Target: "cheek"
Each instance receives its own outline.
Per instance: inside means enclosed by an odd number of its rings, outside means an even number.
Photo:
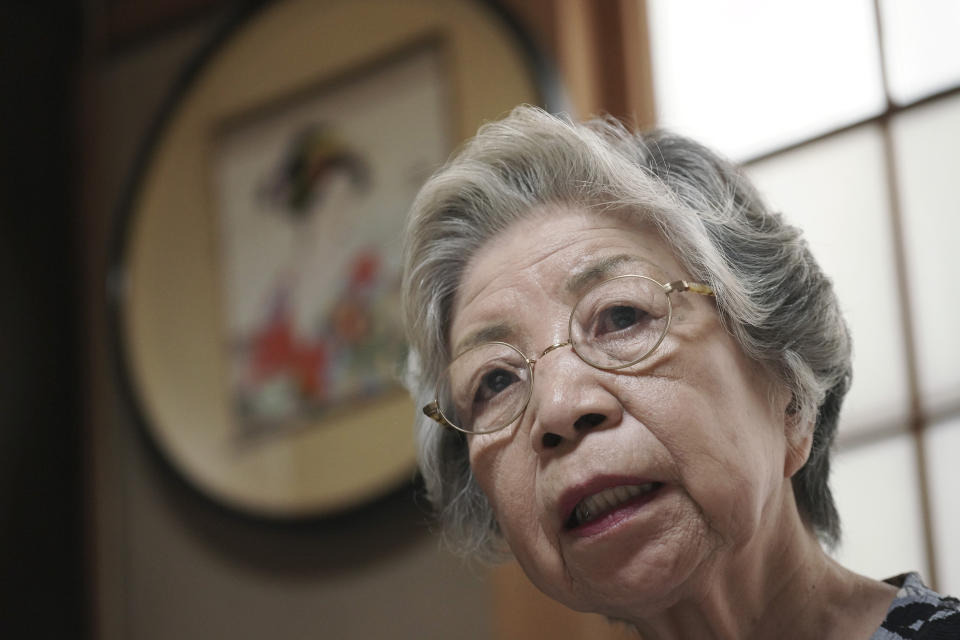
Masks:
[[[698,410],[704,419],[690,421],[706,428],[706,433],[701,433],[687,471],[689,488],[695,500],[703,509],[713,528],[724,533],[723,537],[733,540],[747,538],[760,526],[765,509],[775,497],[783,481],[784,437],[767,409],[765,399],[738,389],[725,389],[720,395],[708,394],[709,400],[700,404]]]
[[[501,526],[509,537],[523,514],[529,515],[534,512],[535,500],[535,486],[536,460],[522,454],[519,447],[509,446],[511,438],[498,434],[484,435],[471,438],[469,448],[471,469],[479,485],[488,499]]]
[[[730,542],[746,539],[761,525],[764,510],[782,482],[785,441],[782,422],[778,424],[773,406],[750,368],[727,348],[714,348],[709,341],[701,341],[699,351],[681,350],[658,371],[661,376],[636,382],[636,387],[646,391],[638,394],[622,388],[622,397],[630,398],[631,411],[657,441],[651,445],[660,452],[678,484],[712,530]],[[696,360],[682,356],[697,353]]]
[[[555,540],[550,540],[540,519],[545,512],[542,502],[537,481],[537,458],[529,447],[506,446],[509,440],[495,440],[496,436],[478,436],[471,442],[470,451],[471,467],[479,485],[490,503],[505,539],[518,561],[532,579],[537,582],[537,576],[551,572],[550,568],[557,564],[559,559]]]

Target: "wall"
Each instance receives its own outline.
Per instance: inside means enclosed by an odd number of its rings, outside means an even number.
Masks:
[[[84,83],[84,245],[90,375],[86,382],[92,400],[88,417],[90,443],[92,568],[94,636],[102,639],[199,638],[488,638],[491,633],[489,619],[490,597],[484,570],[468,566],[441,549],[409,491],[389,497],[370,508],[332,522],[283,527],[245,519],[222,510],[182,483],[158,456],[132,418],[114,380],[104,312],[104,287],[111,222],[139,143],[181,68],[211,35],[220,15],[207,12],[183,25],[157,33],[113,51],[93,53]]]
[[[78,411],[76,340],[78,336],[73,320],[76,309],[74,258],[74,214],[72,194],[74,96],[72,90],[79,39],[79,12],[64,2],[55,13],[41,3],[1,3],[0,8],[0,272],[0,504],[0,572],[3,592],[0,621],[0,637],[11,637],[13,630],[30,629],[30,636],[41,638],[83,634],[85,616],[82,602],[81,557],[80,421]]]
[[[104,288],[112,216],[141,139],[181,68],[211,35],[219,18],[216,8],[234,4],[225,0],[181,0],[161,5],[144,1],[104,0],[90,4],[93,39],[119,43],[90,51],[84,83],[84,135],[83,224],[86,338],[89,442],[91,573],[95,638],[303,637],[480,638],[496,637],[613,638],[626,634],[599,617],[573,613],[538,593],[514,564],[491,569],[468,567],[442,550],[408,495],[396,495],[369,509],[325,526],[272,527],[223,512],[178,480],[140,433],[118,391],[113,375],[104,310]],[[642,125],[653,121],[642,0],[595,3],[590,0],[502,0],[543,48],[553,52],[569,91],[570,107],[575,115],[606,111]],[[188,17],[172,29],[170,16]]]

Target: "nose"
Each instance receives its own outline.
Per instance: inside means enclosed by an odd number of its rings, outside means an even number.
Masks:
[[[622,407],[618,399],[602,381],[602,377],[616,375],[596,369],[583,361],[569,348],[560,348],[555,345],[546,350],[535,363],[532,394],[528,408],[533,421],[530,431],[531,445],[538,454],[544,454],[549,451],[572,446],[589,431],[619,423],[622,416]],[[541,363],[543,356],[554,351],[545,362]]]

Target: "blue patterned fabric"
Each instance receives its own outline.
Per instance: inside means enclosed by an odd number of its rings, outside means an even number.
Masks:
[[[872,635],[870,640],[960,640],[960,602],[956,598],[943,596],[925,586],[917,573],[907,573],[885,581],[900,588],[888,611],[885,619],[880,628]]]

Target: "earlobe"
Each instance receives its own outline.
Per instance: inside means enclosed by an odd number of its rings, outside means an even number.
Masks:
[[[788,401],[783,408],[784,426],[784,433],[787,445],[784,464],[784,477],[790,478],[794,475],[806,464],[811,452],[815,425],[813,421],[801,422],[802,414],[797,405],[795,396],[791,393]]]
[[[796,425],[791,430],[788,426],[787,441],[787,448],[784,467],[784,477],[790,478],[794,475],[806,464],[811,452],[813,437],[813,424],[803,425],[804,426]]]
[[[783,468],[783,477],[791,478],[806,464],[813,446],[813,434],[815,427],[813,420],[804,420],[804,412],[800,410],[796,395],[784,386],[780,386],[775,393],[777,410],[783,417],[783,435],[787,445],[784,453]]]

